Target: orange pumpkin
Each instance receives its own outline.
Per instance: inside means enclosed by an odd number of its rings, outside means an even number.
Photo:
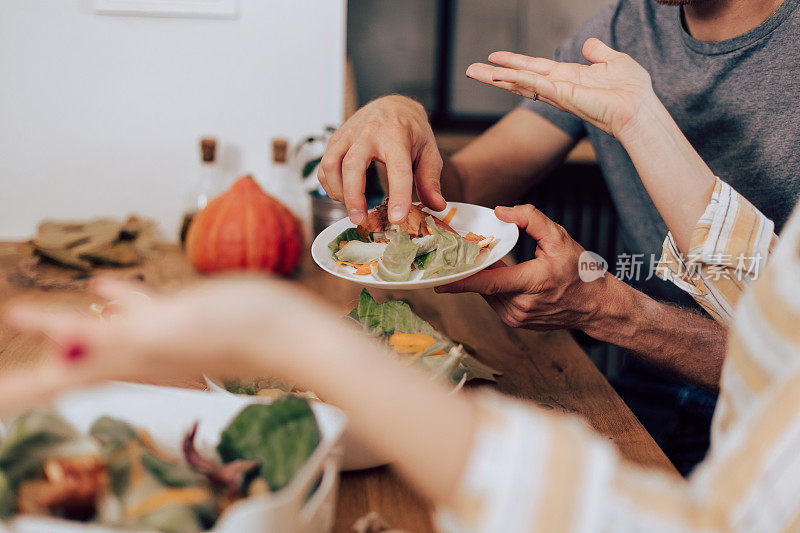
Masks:
[[[191,262],[199,271],[208,273],[229,270],[264,270],[286,275],[294,271],[300,261],[303,245],[300,226],[291,212],[278,201],[264,192],[250,175],[238,179],[230,189],[209,202],[207,206],[194,217],[188,230],[186,241],[186,252]]]

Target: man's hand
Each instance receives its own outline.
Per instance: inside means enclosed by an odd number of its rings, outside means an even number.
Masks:
[[[406,97],[395,95],[377,99],[360,109],[331,137],[318,171],[318,179],[331,198],[342,201],[346,204],[351,222],[361,224],[367,209],[365,195],[365,171],[373,160],[383,162],[387,168],[389,188],[389,218],[393,223],[402,220],[408,213],[411,203],[414,184],[421,202],[430,208],[439,211],[447,206],[441,193],[440,178],[442,167],[442,159],[424,109],[420,104]]]
[[[529,204],[512,208],[498,207],[495,212],[501,220],[517,224],[538,242],[534,259],[515,266],[496,266],[453,284],[437,287],[437,292],[476,292],[481,294],[504,321],[509,326],[540,330],[569,328],[581,330],[596,339],[614,344],[632,351],[657,367],[710,390],[717,390],[724,355],[726,330],[712,320],[676,307],[657,302],[609,274],[589,282],[582,281],[579,274],[579,257],[584,250],[558,225]]]
[[[518,265],[493,267],[458,282],[436,288],[437,292],[476,292],[481,293],[506,324],[511,326],[542,330],[568,328],[589,329],[599,313],[606,283],[604,278],[584,283],[579,276],[578,264],[583,248],[569,236],[565,230],[531,205],[511,207],[499,207],[495,210],[499,220],[514,223],[537,241],[537,248],[534,259]]]

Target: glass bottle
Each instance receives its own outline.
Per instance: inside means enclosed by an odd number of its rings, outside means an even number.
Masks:
[[[187,210],[183,215],[180,232],[180,238],[181,246],[185,243],[186,236],[190,224],[196,213],[205,208],[209,201],[222,192],[223,181],[221,178],[219,166],[217,162],[217,140],[212,137],[205,137],[200,140],[200,161],[196,170],[196,174],[191,194],[187,202]]]

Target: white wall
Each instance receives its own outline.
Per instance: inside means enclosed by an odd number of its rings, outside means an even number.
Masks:
[[[123,216],[130,211],[158,219],[166,236],[175,234],[198,159],[198,139],[204,135],[214,135],[221,141],[223,164],[231,176],[251,171],[270,189],[268,157],[271,137],[284,136],[295,139],[341,121],[345,40],[345,0],[240,0],[240,15],[236,20],[105,16],[94,14],[90,0],[0,0],[0,239],[29,236],[42,218],[83,218],[99,215]]]

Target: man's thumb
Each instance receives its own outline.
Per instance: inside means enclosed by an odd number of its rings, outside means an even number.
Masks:
[[[554,238],[559,236],[558,226],[543,213],[529,204],[512,207],[504,207],[500,206],[495,209],[495,214],[501,221],[513,223],[523,230],[536,240],[540,241]]]

